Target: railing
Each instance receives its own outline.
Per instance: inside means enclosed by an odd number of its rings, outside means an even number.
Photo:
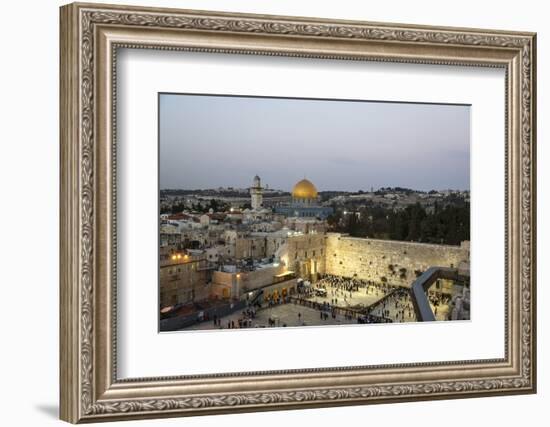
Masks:
[[[428,290],[437,279],[444,279],[456,281],[459,279],[458,269],[442,267],[432,267],[427,270],[414,281],[411,287],[411,293],[413,305],[418,321],[436,321],[435,316],[431,308],[427,294]]]
[[[291,296],[288,300],[293,303],[315,309],[321,311],[329,311],[332,313],[343,315],[352,319],[358,319],[368,315],[372,319],[377,321],[373,323],[392,323],[392,320],[381,316],[366,314],[362,311],[355,310],[348,308],[336,306],[332,305],[328,303],[322,303],[314,301],[299,297]]]
[[[366,307],[366,310],[372,310],[378,306],[382,304],[396,293],[406,288],[402,287],[394,287],[396,288],[392,289],[381,298]]]
[[[261,290],[257,291],[253,298],[248,301],[248,304],[252,306],[253,305],[254,305],[258,302],[261,297],[263,297],[264,291],[263,289],[259,289]]]

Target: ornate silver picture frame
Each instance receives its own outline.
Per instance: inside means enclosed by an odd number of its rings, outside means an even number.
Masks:
[[[377,23],[89,4],[72,4],[61,7],[60,68],[61,203],[60,208],[60,418],[71,423],[289,409],[527,393],[536,392],[536,115],[536,35],[531,33]],[[504,358],[495,359],[319,368],[164,377],[120,379],[117,373],[117,292],[116,125],[117,50],[123,48],[306,58],[501,68],[506,74],[502,96],[505,100],[505,207],[505,254],[505,325]]]

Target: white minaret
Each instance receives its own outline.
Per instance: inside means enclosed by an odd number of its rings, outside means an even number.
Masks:
[[[260,178],[257,174],[253,180],[253,184],[251,188],[250,187],[251,203],[252,209],[257,210],[262,209],[263,199],[263,189],[261,186],[261,182]]]

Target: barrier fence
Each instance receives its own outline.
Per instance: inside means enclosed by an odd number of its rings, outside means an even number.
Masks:
[[[334,306],[328,303],[321,303],[314,301],[298,297],[290,297],[290,301],[295,304],[319,310],[341,315],[351,319],[359,319],[368,316],[372,319],[376,321],[376,323],[392,323],[392,320],[387,318],[366,313],[364,312],[367,310],[360,311],[349,309],[344,307]]]

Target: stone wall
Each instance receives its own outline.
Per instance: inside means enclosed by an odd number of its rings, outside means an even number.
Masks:
[[[276,252],[282,244],[284,244],[287,236],[283,237],[279,234],[275,233],[271,236],[270,233],[263,233],[263,235],[254,235],[242,237],[237,237],[235,240],[235,258],[239,259],[250,258],[258,259],[267,258],[274,256]]]
[[[260,268],[254,271],[249,272],[245,272],[237,273],[241,276],[237,279],[239,287],[239,295],[245,292],[251,291],[269,284],[273,283],[275,276],[284,272],[284,267],[280,265],[278,266]]]
[[[321,233],[317,234],[311,234],[290,236],[287,241],[279,250],[276,254],[281,260],[288,270],[293,271],[300,277],[309,280],[315,281],[318,274],[323,274],[325,271],[325,257],[326,253],[325,240],[325,234]]]
[[[313,281],[317,279],[319,274],[326,273],[346,277],[355,277],[380,283],[385,280],[392,285],[410,286],[419,274],[433,266],[458,268],[466,271],[469,265],[469,243],[465,242],[460,246],[439,245],[397,241],[357,238],[335,233],[314,233],[289,236],[285,239],[278,237],[273,239],[260,237],[248,240],[248,244],[262,242],[253,249],[266,250],[265,243],[269,248],[269,254],[273,251],[281,263],[277,266],[263,268],[250,272],[229,273],[217,271],[213,272],[212,286],[207,288],[213,296],[240,298],[244,293],[249,292],[272,283],[275,276],[286,271],[294,271],[297,277]],[[161,272],[161,300],[165,303],[184,302],[202,295],[207,289],[204,285],[205,277],[188,277],[199,272],[181,267],[179,271],[171,269]],[[175,286],[176,282],[171,282],[172,276],[177,273],[186,279],[186,285]],[[245,240],[238,237],[236,241]]]
[[[266,257],[266,239],[262,237],[252,236],[246,236],[248,237],[237,238],[235,242],[235,258],[240,259],[248,258],[252,258],[257,259]]]
[[[326,273],[346,277],[352,277],[379,282],[385,277],[388,283],[397,285],[408,286],[416,279],[418,272],[422,272],[433,266],[462,268],[469,263],[469,242],[465,242],[460,246],[442,245],[348,237],[337,233],[326,233],[326,258],[325,269]]]
[[[217,271],[213,272],[212,279],[212,288],[215,295],[226,297],[240,298],[243,294],[273,283],[275,276],[284,272],[284,266],[280,265],[278,266],[266,267],[247,272],[238,272],[232,273]],[[229,290],[230,294],[223,294],[224,287]]]

